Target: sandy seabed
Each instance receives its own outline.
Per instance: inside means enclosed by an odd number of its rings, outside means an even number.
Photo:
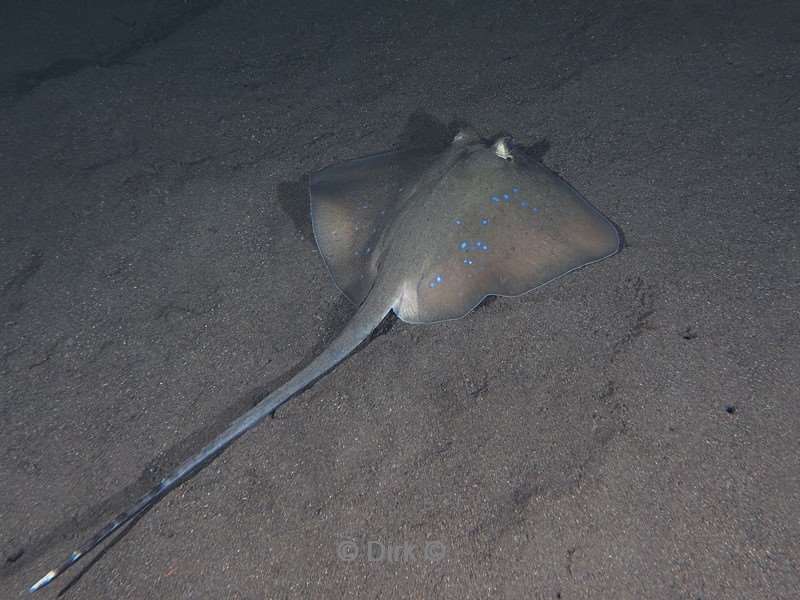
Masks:
[[[795,2],[514,2],[280,2],[166,2],[155,12],[120,2],[72,15],[37,2],[6,9],[0,112],[0,597],[15,598],[87,536],[325,346],[354,312],[331,281],[313,242],[307,207],[306,175],[330,163],[406,144],[443,139],[456,122],[469,122],[486,136],[509,131],[586,196],[625,233],[625,251],[522,297],[489,302],[463,320],[428,326],[394,325],[151,510],[70,587],[67,598],[659,598],[676,599],[793,598],[800,587],[800,250],[799,245],[800,13]],[[53,584],[60,590],[82,569]]]

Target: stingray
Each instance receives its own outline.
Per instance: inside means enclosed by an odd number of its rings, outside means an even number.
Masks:
[[[311,219],[316,243],[336,285],[359,309],[331,344],[286,383],[267,395],[200,451],[180,465],[126,511],[116,517],[30,588],[32,592],[44,587],[126,523],[130,523],[293,396],[304,390],[350,355],[392,311],[403,322],[415,324],[432,323],[463,317],[489,296],[516,296],[533,290],[576,269],[612,256],[620,250],[621,240],[615,226],[559,176],[517,150],[507,135],[487,142],[471,129],[462,129],[446,149],[436,152],[426,149],[385,152],[331,166],[310,176]]]

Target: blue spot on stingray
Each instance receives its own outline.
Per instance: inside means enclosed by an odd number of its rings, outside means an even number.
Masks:
[[[467,241],[461,241],[459,244],[459,249],[463,251],[468,251],[469,249],[469,242]]]
[[[535,213],[537,213],[541,210],[537,207],[533,207],[535,208],[532,208],[532,211]]]
[[[472,265],[474,261],[470,258],[465,258],[463,262],[466,265]]]
[[[440,275],[436,275],[433,280],[429,283],[429,287],[434,288],[436,287],[444,281],[444,278]]]
[[[460,219],[458,218],[454,220],[454,224],[457,225],[462,225],[463,223],[464,222]]]
[[[480,223],[481,225],[485,225],[484,226],[489,224],[489,219],[485,217],[483,218],[481,218]]]
[[[503,195],[503,199],[506,201],[508,201],[510,198],[509,194],[505,193]]]
[[[528,203],[526,201],[522,201],[520,204],[520,205],[522,208],[526,208],[528,207]]]
[[[500,200],[498,196],[492,196],[491,199],[492,203],[496,204],[499,203]]]
[[[518,187],[513,187],[512,190],[513,193],[518,193],[520,191]]]
[[[478,240],[480,241],[476,241],[476,246],[479,250],[484,251],[488,251],[488,246],[485,242]]]

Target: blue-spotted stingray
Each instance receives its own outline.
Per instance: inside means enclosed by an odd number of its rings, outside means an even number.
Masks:
[[[266,396],[194,456],[186,461],[30,588],[32,592],[47,585],[116,530],[135,519],[281,405],[334,368],[367,339],[390,311],[409,324],[431,323],[463,317],[488,296],[514,296],[529,292],[567,273],[615,254],[622,246],[617,228],[567,183],[539,163],[516,151],[510,137],[502,136],[486,142],[471,129],[461,130],[444,151],[415,150],[386,152],[328,167],[310,176],[311,217],[317,245],[338,288],[359,307],[353,317],[329,346],[286,383]]]

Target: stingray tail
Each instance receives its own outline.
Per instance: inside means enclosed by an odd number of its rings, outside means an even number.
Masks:
[[[371,303],[369,296],[340,334],[310,363],[286,383],[260,400],[256,405],[240,417],[198,453],[185,461],[153,488],[136,501],[132,506],[109,522],[70,555],[56,568],[50,571],[28,589],[31,593],[45,587],[118,529],[140,516],[181,483],[200,470],[243,434],[254,427],[284,403],[319,379],[351,354],[371,333],[389,312],[384,304]]]

